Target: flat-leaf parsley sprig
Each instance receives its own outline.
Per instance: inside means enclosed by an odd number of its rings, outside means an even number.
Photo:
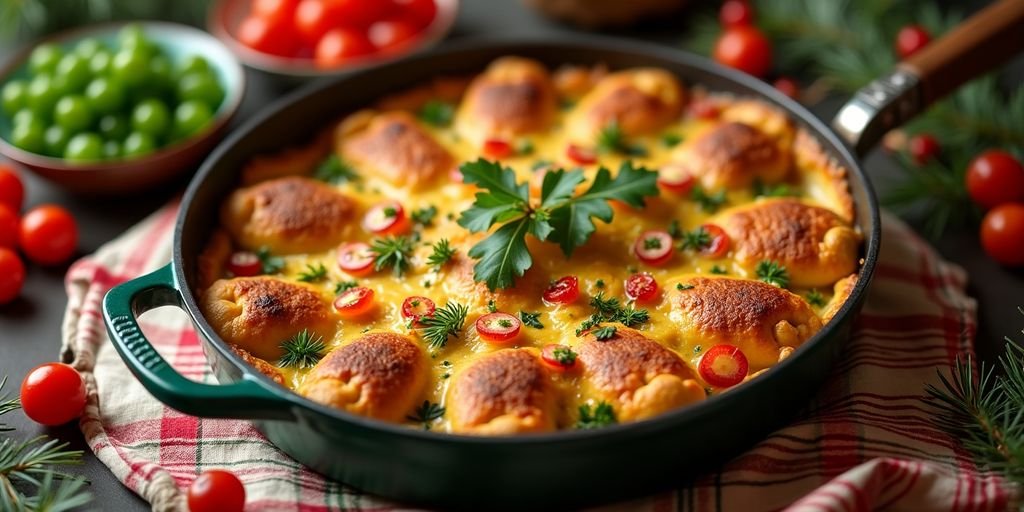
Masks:
[[[657,173],[641,167],[636,169],[629,160],[622,164],[614,179],[607,168],[600,167],[589,189],[578,195],[573,195],[576,187],[586,181],[582,169],[567,171],[560,169],[546,173],[542,184],[540,205],[530,205],[528,183],[518,182],[512,169],[483,159],[463,164],[460,169],[465,183],[476,185],[484,190],[477,193],[473,205],[460,216],[458,224],[472,232],[485,232],[495,225],[500,226],[486,238],[472,247],[468,254],[478,261],[474,268],[474,280],[486,283],[491,290],[510,287],[534,263],[524,240],[529,233],[539,240],[558,243],[566,257],[570,257],[575,249],[587,242],[596,228],[592,217],[610,223],[614,215],[609,200],[618,200],[638,208],[643,207],[645,197],[658,195]]]

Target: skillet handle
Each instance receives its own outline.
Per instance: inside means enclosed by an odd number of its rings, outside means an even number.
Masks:
[[[1024,0],[1001,0],[991,4],[899,64],[890,72],[862,88],[839,111],[831,124],[860,157],[866,153],[890,130],[903,124],[958,87],[1010,59],[1024,49]]]
[[[122,284],[110,290],[103,299],[103,316],[112,343],[128,367],[147,390],[163,403],[184,413],[200,417],[250,419],[291,419],[289,401],[247,373],[239,381],[224,385],[209,385],[187,379],[171,367],[159,354],[142,332],[137,321],[138,315],[155,308],[165,306],[182,307],[182,301],[170,264],[153,272]]]

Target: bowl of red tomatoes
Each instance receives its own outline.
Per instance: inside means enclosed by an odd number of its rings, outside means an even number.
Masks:
[[[458,0],[222,0],[212,8],[208,29],[231,48],[245,65],[279,78],[304,79],[333,75],[391,60],[428,48],[443,38],[452,28],[458,9]]]

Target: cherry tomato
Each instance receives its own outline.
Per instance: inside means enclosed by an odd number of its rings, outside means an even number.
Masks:
[[[4,203],[0,203],[0,247],[12,248],[16,248],[19,235],[19,219],[17,213]]]
[[[362,225],[365,230],[372,233],[384,235],[388,234],[395,235],[404,233],[409,229],[410,223],[404,209],[401,204],[396,201],[386,201],[372,207],[364,216]]]
[[[928,134],[919,134],[910,138],[908,145],[908,149],[915,164],[919,166],[923,165],[939,154],[941,148],[936,138]]]
[[[78,237],[78,229],[76,221],[68,211],[56,205],[43,205],[32,209],[22,217],[19,232],[19,240],[20,246],[27,257],[34,262],[43,265],[56,265],[67,261],[74,253],[77,247]]]
[[[695,181],[687,166],[683,164],[675,163],[669,163],[659,167],[657,182],[659,186],[668,191],[677,194],[684,195],[689,193],[693,186]]]
[[[358,286],[341,293],[335,300],[334,306],[338,313],[342,316],[347,318],[358,317],[373,309],[375,292],[371,289],[366,287]]]
[[[628,277],[625,282],[625,292],[627,297],[638,302],[649,302],[656,298],[658,289],[657,283],[654,277],[648,273],[637,273]]]
[[[986,208],[991,208],[1007,202],[1019,202],[1024,201],[1024,167],[1009,153],[998,150],[987,150],[976,157],[969,165],[966,175],[966,187],[974,202]]]
[[[395,19],[378,21],[369,26],[368,33],[369,39],[374,46],[382,51],[391,51],[402,48],[404,43],[414,38],[419,33],[420,28],[410,20]]]
[[[373,269],[375,256],[368,244],[360,242],[346,243],[339,246],[337,253],[337,262],[340,269],[349,274],[355,276],[361,276],[369,274]]]
[[[907,25],[900,29],[896,37],[895,46],[896,52],[901,59],[905,59],[918,51],[930,42],[931,37],[928,31],[920,25]]]
[[[334,68],[344,64],[353,58],[372,53],[376,50],[364,32],[355,29],[337,28],[329,31],[321,38],[316,47],[315,58],[317,66],[324,68]]]
[[[386,15],[391,7],[391,2],[380,0],[321,0],[328,4],[328,10],[334,26],[352,26],[364,28]]]
[[[579,285],[577,276],[569,275],[561,278],[552,283],[543,293],[542,297],[544,302],[549,305],[569,304],[575,302],[579,296]]]
[[[542,348],[541,355],[541,361],[550,369],[561,373],[573,369],[577,364],[577,355],[569,346],[558,344],[547,344]]]
[[[710,348],[701,358],[698,369],[701,376],[707,383],[715,387],[726,388],[739,384],[746,377],[749,365],[747,359],[740,349],[732,345],[722,344]]]
[[[597,153],[592,149],[579,146],[575,144],[570,144],[567,148],[566,153],[567,157],[575,163],[579,165],[589,165],[597,162]]]
[[[28,373],[22,383],[20,394],[22,409],[29,418],[38,423],[50,426],[62,425],[81,416],[86,402],[86,387],[81,375],[71,366],[60,363],[46,363],[35,368]]]
[[[746,0],[726,0],[722,5],[719,12],[719,20],[722,27],[729,28],[739,26],[752,25],[754,16],[753,9]]]
[[[268,19],[256,16],[250,16],[243,20],[238,28],[238,38],[240,42],[253,49],[260,52],[280,56],[293,56],[297,50],[297,42],[286,23],[276,23]]]
[[[230,257],[228,263],[228,270],[237,277],[248,277],[258,275],[262,273],[262,263],[258,256],[254,253],[249,251],[236,251]]]
[[[487,156],[494,159],[500,159],[513,155],[514,149],[510,143],[500,139],[488,139],[484,141],[482,151]]]
[[[421,319],[425,317],[433,316],[436,310],[436,305],[431,299],[420,296],[410,296],[405,299],[402,304],[401,310],[403,317],[412,320],[414,325],[418,325]]]
[[[793,99],[798,99],[800,90],[798,82],[789,77],[779,77],[774,81],[773,86],[778,90],[787,96]]]
[[[246,495],[244,486],[237,476],[227,470],[209,470],[202,473],[190,486],[188,492],[188,506],[190,512],[240,512],[244,510]]]
[[[395,0],[394,3],[398,9],[398,13],[421,28],[428,26],[436,16],[437,7],[434,0]]]
[[[0,203],[8,205],[15,213],[20,212],[24,198],[24,186],[17,172],[9,166],[0,164]]]
[[[250,11],[252,15],[265,19],[272,24],[291,23],[299,0],[253,0]]]
[[[720,115],[720,111],[717,105],[713,100],[707,99],[692,101],[687,108],[688,111],[693,117],[704,120],[714,120]]]
[[[720,258],[726,255],[730,248],[731,240],[727,233],[720,227],[714,224],[705,224],[701,226],[709,235],[711,240],[709,244],[701,248],[700,251],[703,255],[713,258]]]
[[[300,0],[296,6],[294,17],[295,27],[305,42],[311,46],[315,46],[320,40],[326,32],[335,26],[333,21],[329,12],[330,6],[322,0]]]
[[[513,315],[501,312],[494,312],[482,316],[478,318],[475,324],[476,330],[483,340],[492,343],[500,343],[502,344],[514,339],[519,333],[521,329],[521,321]]]
[[[772,50],[771,43],[760,30],[751,26],[741,26],[727,29],[719,38],[716,43],[713,54],[716,61],[723,65],[737,69],[757,77],[762,77],[766,75],[772,66]]]
[[[25,268],[23,263],[20,258],[14,250],[4,247],[0,247],[0,305],[12,302],[19,294],[23,286],[25,279]]]
[[[1019,266],[1024,265],[1024,203],[1005,203],[994,208],[987,213],[983,219],[980,232],[982,246],[990,257],[1001,264],[1008,266]]]
[[[644,263],[655,266],[659,266],[667,262],[672,258],[674,251],[674,246],[672,238],[668,232],[660,230],[650,230],[644,232],[639,236],[634,245],[634,253]]]

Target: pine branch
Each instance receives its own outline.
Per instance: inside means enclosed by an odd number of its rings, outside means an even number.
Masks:
[[[13,398],[8,398],[7,394],[5,393],[0,394],[0,415],[2,415],[20,408],[20,400],[17,396]],[[0,422],[0,432],[5,432],[14,430],[14,428]],[[1,391],[6,383],[7,377],[5,376],[0,382],[0,389]]]

